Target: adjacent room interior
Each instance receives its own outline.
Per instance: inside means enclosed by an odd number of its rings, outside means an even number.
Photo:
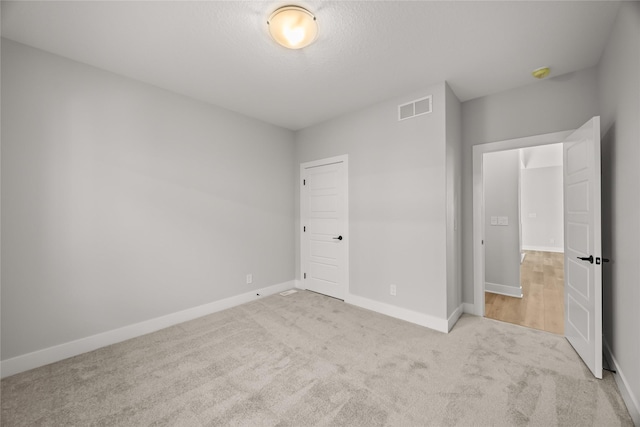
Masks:
[[[500,215],[494,215],[486,212],[515,214],[516,221],[511,234],[504,233],[497,239],[487,241],[488,253],[492,244],[515,249],[516,243],[520,259],[519,266],[512,270],[520,275],[513,275],[514,286],[508,287],[509,282],[495,284],[488,279],[485,290],[485,315],[491,318],[563,335],[564,331],[564,254],[563,199],[563,157],[562,144],[550,144],[528,148],[485,154],[485,218],[489,217],[486,227],[508,227],[508,217],[505,225],[498,221]],[[505,272],[504,263],[509,260],[496,254],[498,261],[491,268]],[[519,164],[518,168],[506,168],[508,163]],[[492,257],[487,257],[484,262],[493,263]],[[516,189],[507,185],[517,183]],[[486,274],[495,274],[491,270]],[[516,266],[517,260],[511,262]]]
[[[5,1],[1,2],[1,325],[2,423],[9,425],[281,424],[298,425],[498,425],[640,425],[640,276],[638,255],[640,198],[640,3],[611,1],[453,2],[308,2],[296,7],[274,2],[128,2]],[[590,184],[564,180],[565,190],[557,193],[558,164],[543,161],[537,147],[561,142],[572,179],[588,164]],[[482,163],[494,159],[501,191],[484,193]],[[571,228],[560,231],[547,214],[557,217],[559,193]],[[301,24],[294,32],[278,28],[291,12]],[[591,209],[594,193],[600,207],[584,228],[580,216]],[[498,298],[519,301],[520,308],[498,308]],[[488,209],[483,195],[510,204]],[[543,196],[553,198],[554,209],[543,208]]]

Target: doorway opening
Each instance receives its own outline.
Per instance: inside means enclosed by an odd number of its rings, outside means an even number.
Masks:
[[[539,146],[483,154],[485,226],[485,281],[485,316],[494,319],[562,335],[564,334],[564,254],[563,199],[563,158],[562,143]]]
[[[485,231],[492,228],[485,226],[486,222],[492,223],[491,213],[485,222],[485,212],[484,205],[485,199],[483,173],[483,160],[485,154],[542,146],[561,143],[571,135],[572,131],[558,132],[477,145],[473,146],[473,238],[474,302],[474,315],[485,317]],[[510,255],[517,257],[517,273],[519,276],[520,248],[518,243],[515,249],[515,255],[510,250]],[[520,213],[515,213],[511,216],[517,221]],[[496,214],[495,221],[500,222],[500,215]],[[519,277],[512,284],[520,282]],[[497,231],[502,227],[493,227]],[[514,297],[520,294],[513,293]]]
[[[608,260],[602,258],[601,237],[600,116],[595,116],[575,130],[478,145],[473,147],[473,230],[474,314],[485,317],[485,232],[491,227],[486,227],[483,164],[484,154],[543,145],[561,142],[563,151],[564,235],[564,304],[565,310],[564,335],[596,378],[602,378],[602,264]],[[508,218],[495,216],[496,225],[508,225]]]

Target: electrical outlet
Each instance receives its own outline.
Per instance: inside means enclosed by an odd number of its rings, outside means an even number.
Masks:
[[[396,296],[397,292],[396,285],[391,284],[390,287],[390,295],[395,296]]]
[[[246,277],[246,284],[250,284],[254,281],[253,280],[252,274],[247,274]]]

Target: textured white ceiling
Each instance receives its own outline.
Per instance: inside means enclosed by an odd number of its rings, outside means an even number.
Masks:
[[[184,1],[67,1],[2,1],[2,35],[10,39],[158,86],[290,129],[297,130],[384,99],[413,91],[446,80],[462,101],[536,82],[529,73],[535,68],[549,65],[552,69],[552,77],[592,66],[598,62],[619,6],[618,2],[544,1],[483,2],[434,1],[412,2],[301,1],[296,4],[306,7],[317,16],[320,32],[316,43],[302,50],[292,51],[275,44],[267,34],[266,19],[273,10],[290,2],[274,1],[246,2]]]

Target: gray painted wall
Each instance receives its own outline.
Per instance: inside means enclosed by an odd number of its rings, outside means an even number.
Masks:
[[[363,297],[441,318],[446,318],[446,221],[445,84],[438,84],[416,93],[382,102],[360,111],[296,132],[296,164],[344,154],[349,155],[350,293]],[[433,113],[398,122],[398,105],[429,95],[433,94]],[[389,284],[397,284],[397,296],[389,296]],[[296,277],[301,278],[299,270]]]
[[[519,296],[520,280],[520,255],[518,194],[519,190],[520,156],[519,150],[504,151],[484,154],[483,159],[483,173],[485,224],[485,282],[492,284],[517,288]],[[508,218],[508,225],[491,225],[491,216],[496,217],[500,216]]]
[[[3,39],[2,51],[2,360],[12,357],[294,279],[294,205],[294,136],[291,132],[125,78]],[[245,284],[245,274],[253,273],[253,285]]]
[[[559,252],[564,252],[564,237],[563,184],[563,166],[524,169],[521,170],[522,244],[524,250],[551,250]]]
[[[596,81],[596,71],[594,67],[585,70],[537,82],[530,85],[465,102],[462,106],[463,125],[462,130],[462,255],[463,275],[462,282],[464,302],[473,303],[473,181],[472,150],[473,145],[547,133],[576,129],[598,113]]]
[[[598,68],[602,140],[602,193],[603,255],[612,259],[612,262],[603,266],[603,323],[605,343],[609,346],[636,399],[636,406],[640,400],[640,309],[640,263],[637,246],[640,241],[640,13],[640,2],[623,2],[613,30]],[[640,408],[636,407],[635,423],[640,423]]]

